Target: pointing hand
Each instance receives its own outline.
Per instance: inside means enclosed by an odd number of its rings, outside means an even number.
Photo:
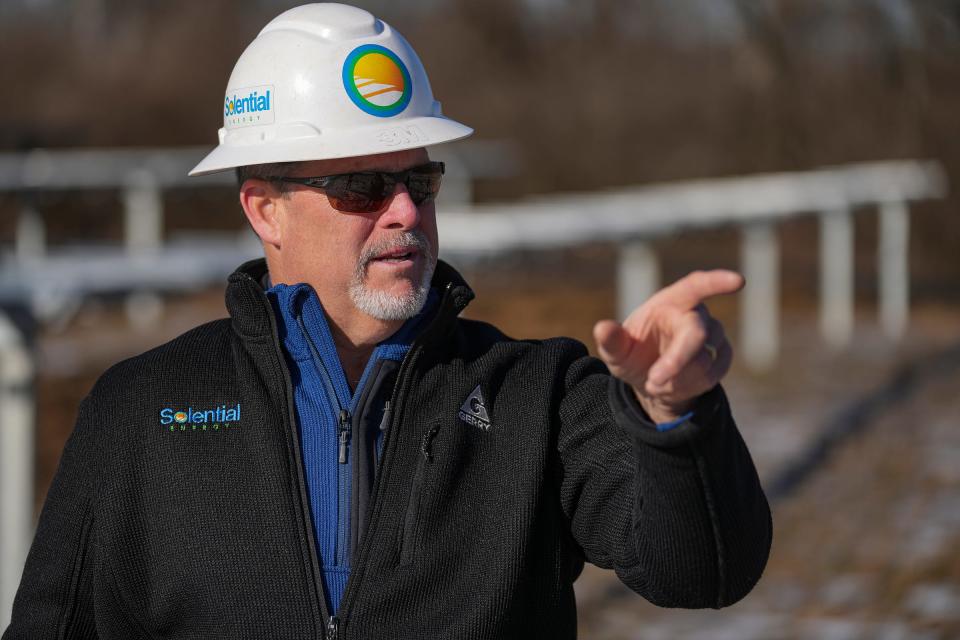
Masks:
[[[707,298],[735,293],[744,287],[744,278],[739,273],[727,270],[695,271],[658,292],[633,311],[622,325],[612,320],[601,320],[595,326],[593,332],[600,358],[606,363],[612,374],[631,385],[640,403],[654,421],[659,423],[672,421],[688,412],[697,397],[714,387],[727,372],[732,362],[733,354],[722,325],[710,315],[704,303]]]

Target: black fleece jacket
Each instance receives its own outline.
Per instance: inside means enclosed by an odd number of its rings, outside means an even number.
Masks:
[[[245,264],[228,279],[227,304],[231,318],[203,325],[162,346],[110,368],[85,399],[47,499],[4,640],[70,639],[351,638],[559,639],[576,637],[574,582],[586,561],[615,570],[625,584],[655,604],[672,607],[724,607],[745,596],[763,573],[771,541],[771,517],[752,462],[719,386],[698,400],[694,418],[669,432],[657,432],[627,389],[576,341],[561,338],[539,341],[510,339],[488,324],[457,318],[474,294],[453,269],[440,262],[433,283],[444,294],[435,318],[414,344],[397,373],[382,460],[372,489],[349,583],[336,619],[327,615],[308,508],[290,384],[270,306],[260,283],[266,268],[262,260]],[[464,420],[459,411],[478,385],[489,426]],[[183,409],[182,422],[163,423],[164,408]],[[239,416],[200,412],[239,405]]]

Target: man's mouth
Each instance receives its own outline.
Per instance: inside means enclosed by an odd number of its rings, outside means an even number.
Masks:
[[[376,261],[390,263],[398,263],[408,260],[412,260],[418,255],[418,249],[415,247],[398,247],[382,253],[373,258],[372,261]]]

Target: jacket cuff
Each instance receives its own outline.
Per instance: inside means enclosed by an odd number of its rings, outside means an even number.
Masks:
[[[619,379],[611,376],[608,389],[608,400],[617,422],[626,432],[635,436],[646,444],[660,448],[671,448],[694,442],[702,438],[707,430],[723,428],[720,417],[726,414],[727,400],[721,385],[717,385],[697,398],[687,419],[667,430],[659,430],[657,425],[641,406],[629,384]]]

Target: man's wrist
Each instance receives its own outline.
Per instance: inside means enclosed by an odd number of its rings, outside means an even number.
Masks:
[[[644,410],[653,422],[657,424],[671,424],[689,415],[695,403],[696,398],[692,398],[677,404],[668,404],[660,402],[638,391],[635,387],[631,387],[639,403]]]

